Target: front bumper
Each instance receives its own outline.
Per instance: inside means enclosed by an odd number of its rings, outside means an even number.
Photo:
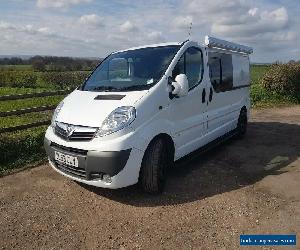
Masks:
[[[90,180],[105,174],[111,176],[111,177],[117,175],[125,166],[129,158],[130,153],[131,149],[124,150],[120,151],[114,151],[108,152],[79,150],[77,149],[62,146],[45,139],[44,142],[44,146],[48,156],[49,160],[53,162],[55,166],[63,171],[75,176],[79,176],[87,180]],[[54,152],[58,151],[65,154],[70,155],[77,157],[79,165],[78,169],[66,166],[63,166],[55,161]]]
[[[115,189],[135,184],[138,180],[139,170],[142,159],[142,152],[135,148],[128,148],[124,150],[114,151],[85,150],[81,149],[64,146],[48,139],[46,135],[44,142],[44,146],[51,166],[59,173],[76,181],[95,186]],[[61,164],[55,160],[55,151],[76,157],[78,160],[78,168]],[[108,182],[103,178],[106,174],[110,176],[110,181]]]

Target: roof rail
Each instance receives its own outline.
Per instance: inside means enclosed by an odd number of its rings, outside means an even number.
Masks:
[[[210,48],[219,48],[221,49],[233,51],[246,54],[250,54],[253,53],[253,48],[243,45],[238,44],[236,43],[230,42],[220,39],[209,36],[205,36],[205,45]]]

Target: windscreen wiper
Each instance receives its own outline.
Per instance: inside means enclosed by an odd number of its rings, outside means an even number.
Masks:
[[[121,88],[120,88],[117,90],[123,91],[130,90],[134,91],[135,90],[145,90],[150,88],[151,86],[152,85],[147,85],[143,84],[145,85],[137,85],[129,86]]]

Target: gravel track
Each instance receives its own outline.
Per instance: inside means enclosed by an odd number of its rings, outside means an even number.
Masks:
[[[194,154],[193,159],[186,159],[177,163],[170,172],[165,192],[158,196],[147,195],[140,192],[135,186],[118,190],[108,190],[86,186],[72,181],[58,174],[47,165],[41,166],[0,178],[0,249],[179,249],[239,249],[239,234],[251,234],[268,233],[277,234],[300,233],[300,106],[282,108],[253,110],[247,134],[243,140],[231,140],[203,154]]]

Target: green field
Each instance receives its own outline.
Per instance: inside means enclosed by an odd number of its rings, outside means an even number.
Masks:
[[[9,87],[0,87],[0,96],[7,95],[21,94],[30,93],[35,93],[37,92],[50,91],[55,89],[49,87],[47,88],[24,88],[26,87],[21,88],[13,87],[15,88]]]
[[[33,128],[17,132],[0,134],[0,174],[5,171],[29,164],[30,164],[45,158],[45,154],[42,146],[44,134],[47,126],[41,126],[43,127]],[[44,97],[7,101],[0,101],[0,111],[8,111],[18,109],[48,105],[57,105],[63,98],[63,96],[54,96],[52,97]],[[52,115],[52,111],[43,111],[45,112],[40,112],[8,117],[1,117],[0,122],[0,128],[20,125],[45,120],[50,120]],[[52,91],[54,88],[22,88],[0,87],[0,96],[17,94],[32,93],[47,91]]]
[[[1,70],[4,71],[2,70],[7,71],[31,71],[33,70],[31,65],[0,65],[0,72]]]
[[[260,81],[263,76],[270,66],[264,65],[259,66],[253,65],[250,68],[250,74],[251,84],[259,84]]]

